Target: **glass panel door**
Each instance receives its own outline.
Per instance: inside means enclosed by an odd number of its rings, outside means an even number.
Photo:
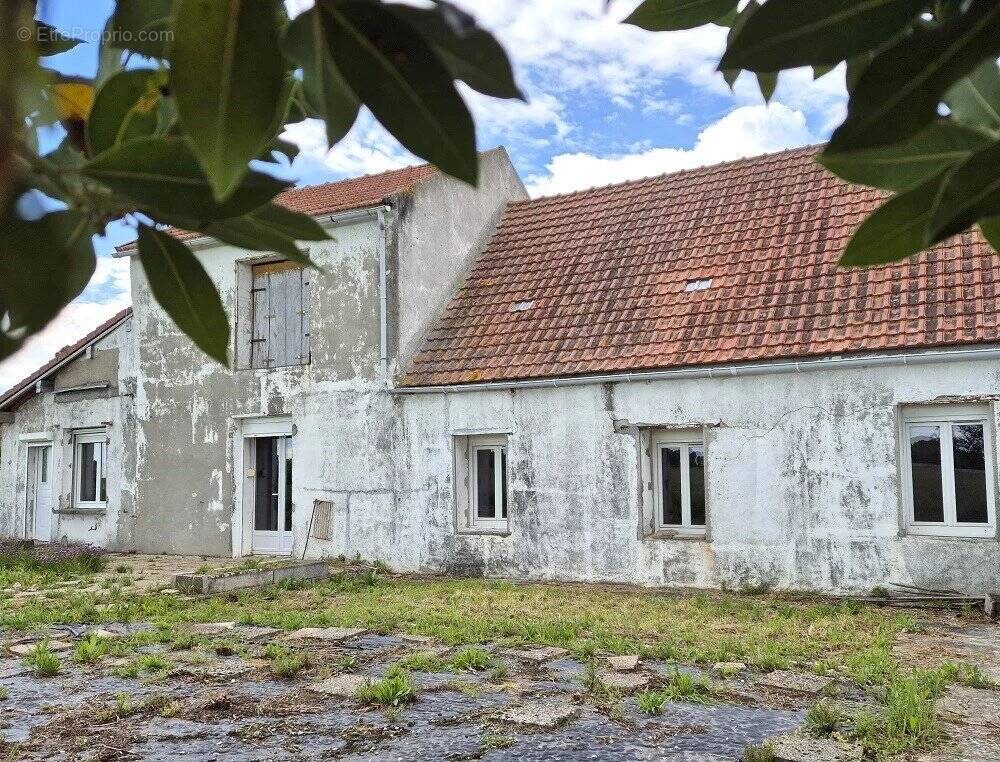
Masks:
[[[261,436],[250,439],[254,474],[253,553],[290,554],[292,547],[293,506],[292,499],[292,455],[291,436]]]

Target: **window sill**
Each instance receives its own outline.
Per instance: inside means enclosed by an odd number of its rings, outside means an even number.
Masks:
[[[995,528],[990,528],[982,533],[965,533],[921,527],[908,527],[903,532],[901,536],[923,539],[933,539],[990,542],[997,542],[997,537]]]
[[[53,514],[70,515],[86,515],[90,516],[106,514],[107,510],[106,506],[98,506],[96,507],[76,507],[61,509],[53,509]]]
[[[499,529],[501,528],[472,527],[468,527],[457,530],[459,535],[470,536],[483,536],[506,537],[511,536],[511,530],[508,528]]]
[[[708,536],[707,532],[691,533],[693,532],[680,532],[673,530],[665,530],[661,529],[649,534],[644,535],[643,540],[678,540],[708,542]]]

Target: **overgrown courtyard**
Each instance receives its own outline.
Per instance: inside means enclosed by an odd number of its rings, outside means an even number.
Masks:
[[[974,612],[903,612],[806,597],[755,593],[682,593],[607,586],[400,577],[378,567],[338,565],[327,582],[286,584],[207,598],[183,595],[169,588],[167,570],[191,571],[197,559],[102,555],[56,550],[54,556],[11,548],[0,555],[0,634],[4,643],[0,677],[3,759],[201,759],[576,759],[1000,759],[1000,641],[997,627]]]

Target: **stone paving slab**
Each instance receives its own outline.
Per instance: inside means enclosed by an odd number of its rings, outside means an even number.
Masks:
[[[26,656],[34,650],[42,641],[38,641],[19,643],[9,646],[9,651],[14,655],[22,657]],[[71,642],[60,640],[50,640],[48,643],[49,650],[55,652],[65,651],[70,649],[74,646]]]
[[[757,679],[756,686],[762,689],[810,697],[817,697],[831,691],[836,681],[830,678],[812,674],[795,672],[783,670],[778,670],[766,674]]]
[[[507,651],[509,655],[520,660],[536,664],[540,664],[560,658],[568,654],[568,650],[563,648],[547,646],[534,649],[518,649]]]
[[[518,726],[542,729],[553,729],[579,716],[581,710],[579,706],[559,701],[539,701],[512,707],[506,710],[502,716],[504,720]]]
[[[347,698],[353,698],[361,687],[368,682],[367,678],[361,675],[349,674],[343,674],[334,676],[322,681],[307,686],[307,690],[324,695]]]
[[[775,762],[853,762],[862,760],[863,756],[861,748],[855,745],[845,744],[830,738],[817,738],[804,733],[793,732],[778,736],[770,740]]]
[[[193,623],[188,625],[185,629],[189,634],[201,636],[213,636],[231,633],[237,626],[237,622],[218,622],[214,623]]]
[[[608,689],[620,691],[626,693],[632,693],[644,689],[649,686],[650,680],[648,675],[640,673],[601,671],[598,674],[598,678],[603,685]]]
[[[366,634],[369,630],[357,628],[350,628],[328,627],[324,628],[312,627],[304,627],[289,634],[285,637],[292,640],[316,640],[336,642],[340,642]]]
[[[620,672],[627,672],[637,670],[641,658],[637,655],[618,655],[605,657],[608,665],[612,670]]]

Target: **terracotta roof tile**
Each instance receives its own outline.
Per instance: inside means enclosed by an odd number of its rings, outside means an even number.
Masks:
[[[401,380],[403,386],[438,385],[656,369],[999,341],[997,319],[1000,260],[977,233],[964,233],[902,264],[872,269],[838,268],[836,263],[854,229],[881,201],[880,191],[846,184],[813,162],[814,146],[576,193],[511,203],[498,230]],[[687,281],[711,278],[708,289],[685,292]],[[526,302],[532,306],[512,311],[514,304]]]
[[[392,195],[410,190],[420,182],[436,174],[438,170],[431,164],[422,164],[389,171],[312,186],[292,188],[279,194],[273,201],[291,210],[315,216],[361,209],[376,206]],[[178,230],[173,230],[174,235],[183,240],[194,238],[201,234]],[[136,247],[134,242],[117,247],[122,252],[131,250]]]
[[[79,352],[132,315],[132,307],[127,307],[108,319],[78,341],[59,350],[48,362],[33,373],[0,395],[0,409],[17,396],[25,389],[44,377],[62,363],[66,358]]]

